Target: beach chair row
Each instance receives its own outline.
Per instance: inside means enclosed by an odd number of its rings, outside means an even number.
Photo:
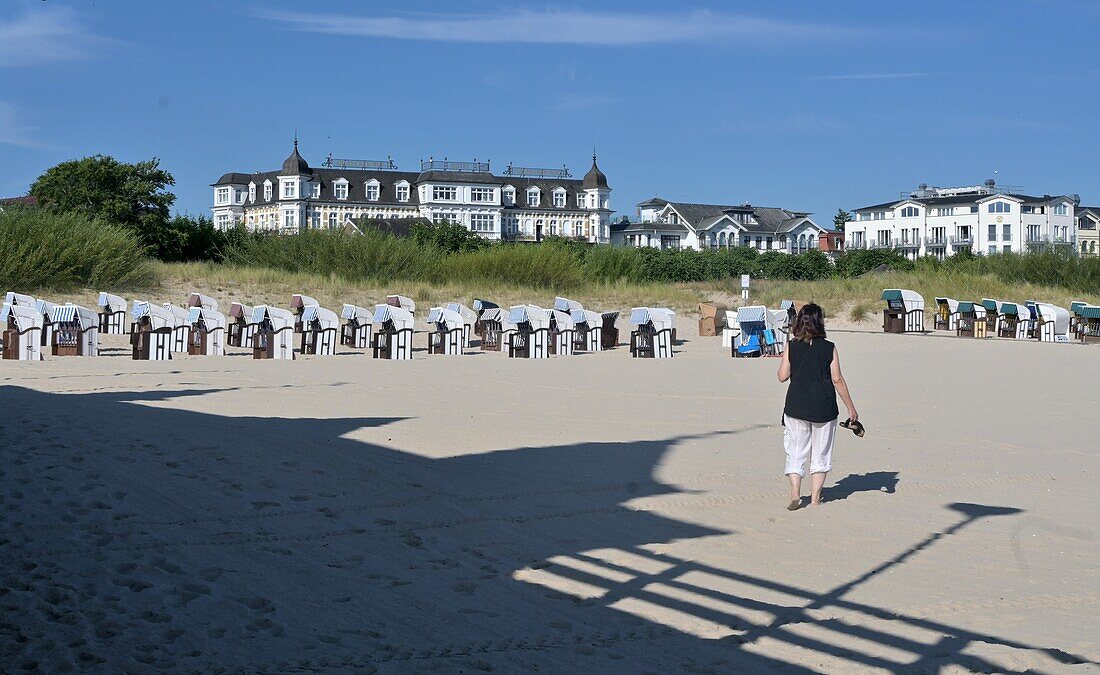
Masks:
[[[1100,308],[1081,301],[1074,301],[1068,309],[1053,304],[1029,300],[1022,303],[986,298],[979,302],[958,300],[946,297],[936,297],[933,315],[933,330],[953,332],[959,337],[982,338],[994,337],[1057,343],[1068,343],[1076,340],[1086,344],[1100,342]],[[884,289],[881,299],[887,304],[883,311],[883,331],[891,333],[924,333],[925,302],[922,296],[914,291],[902,289]]]
[[[403,295],[391,295],[371,309],[345,303],[339,316],[305,294],[293,294],[289,309],[266,305],[250,306],[234,301],[223,315],[216,300],[200,293],[191,293],[185,306],[137,300],[130,304],[123,297],[100,293],[98,312],[73,304],[58,305],[23,294],[8,292],[3,307],[3,358],[41,361],[45,350],[56,356],[97,356],[100,334],[128,334],[134,360],[169,360],[176,354],[223,356],[227,346],[252,350],[253,359],[294,359],[296,336],[300,338],[297,354],[334,355],[338,346],[368,350],[374,358],[401,360],[412,359],[417,303]],[[430,309],[426,318],[427,353],[457,355],[472,347],[476,335],[480,350],[504,352],[511,358],[542,358],[613,349],[619,345],[618,311],[596,312],[584,308],[580,303],[559,296],[551,310],[528,304],[505,309],[490,301],[476,299],[472,308],[456,302]],[[674,313],[665,308],[632,309],[631,355],[638,357],[671,358],[675,341]]]

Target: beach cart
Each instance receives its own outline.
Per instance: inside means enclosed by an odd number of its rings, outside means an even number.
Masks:
[[[470,347],[472,343],[472,337],[478,317],[478,313],[463,304],[456,302],[450,302],[444,308],[457,313],[463,318],[463,347]]]
[[[174,305],[170,303],[164,303],[162,307],[172,313],[174,321],[172,332],[172,340],[170,348],[173,353],[179,353],[184,354],[189,351],[189,344],[191,323],[189,319],[190,313],[189,308],[185,308]]]
[[[301,353],[322,356],[335,354],[340,322],[339,317],[332,311],[317,305],[307,305],[301,315],[302,329]]]
[[[253,327],[251,339],[254,359],[275,359],[294,360],[293,338],[296,316],[291,312],[284,309],[263,305],[253,307],[250,323]]]
[[[189,333],[187,354],[195,356],[224,356],[227,320],[225,315],[217,311],[216,307],[212,309],[199,305],[193,305],[189,308],[187,320],[189,327]]]
[[[294,317],[294,333],[301,333],[303,330],[303,315],[307,307],[312,306],[319,306],[319,302],[315,299],[307,295],[301,294],[293,294],[290,302],[291,311]]]
[[[914,291],[903,289],[885,289],[882,294],[881,299],[886,302],[886,307],[883,311],[883,332],[892,333],[924,332],[924,300],[922,296]]]
[[[99,308],[98,323],[98,331],[102,334],[125,334],[127,319],[127,301],[122,297],[105,292],[100,292],[97,303]]]
[[[350,304],[344,304],[341,313],[342,324],[340,330],[340,345],[358,349],[364,349],[369,348],[371,335],[371,321],[373,317],[373,310]]]
[[[1041,342],[1070,342],[1069,329],[1070,315],[1067,309],[1047,303],[1036,303],[1037,325],[1034,331],[1036,339]]]
[[[53,328],[53,339],[51,345],[51,353],[55,356],[98,356],[98,346],[99,317],[96,312],[78,305],[54,305],[51,311],[50,318]]]
[[[984,307],[978,303],[967,301],[960,301],[958,307],[958,318],[956,326],[956,335],[960,337],[983,338],[987,337],[987,326]]]
[[[372,339],[372,354],[374,358],[397,360],[412,360],[413,353],[414,316],[410,310],[400,306],[386,303],[377,305],[373,316],[374,332]]]
[[[1026,306],[1021,303],[1001,302],[997,333],[998,337],[1018,339],[1027,339],[1030,328],[1030,312]]]
[[[502,322],[502,335],[507,346],[508,356],[514,358],[547,358],[549,354],[550,330],[550,313],[540,307],[533,305],[519,305],[509,308],[506,322]]]
[[[619,343],[619,330],[617,324],[620,311],[610,311],[601,313],[602,323],[602,333],[601,337],[603,349],[606,350],[617,348]]]
[[[134,301],[131,312],[132,320],[130,339],[133,360],[170,360],[173,349],[173,333],[176,323],[176,318],[171,309],[144,301]]]
[[[675,313],[666,308],[644,307],[638,307],[631,310],[630,323],[637,327],[631,332],[630,343],[631,355],[636,358],[673,358],[674,329]]]
[[[555,309],[549,312],[550,317],[549,354],[562,356],[574,354],[576,335],[575,323],[570,312]]]
[[[39,361],[43,359],[42,354],[41,334],[43,326],[43,316],[34,305],[5,303],[0,313],[0,326],[3,332],[2,359],[7,360],[24,360]]]
[[[256,328],[251,322],[254,308],[238,302],[233,302],[230,307],[228,318],[227,333],[226,341],[229,346],[252,349],[252,341]]]
[[[602,314],[593,311],[581,309],[576,309],[571,312],[575,332],[574,351],[591,352],[597,352],[603,349],[602,339],[603,323]]]
[[[464,334],[466,326],[465,318],[458,312],[444,307],[431,307],[426,321],[429,325],[428,340],[428,354],[461,355],[465,344]]]
[[[934,330],[940,330],[957,331],[958,309],[959,302],[955,299],[943,297],[938,297],[935,299],[936,305],[936,311],[934,319]]]
[[[491,307],[480,310],[478,320],[474,326],[480,338],[480,349],[484,351],[500,351],[504,342],[504,327],[507,316],[505,311],[498,307]],[[515,331],[515,326],[510,324],[511,330]]]
[[[1081,342],[1085,344],[1100,343],[1100,306],[1084,305],[1078,308],[1078,326],[1077,335]]]

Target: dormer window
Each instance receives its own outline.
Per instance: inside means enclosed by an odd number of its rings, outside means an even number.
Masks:
[[[1011,204],[1003,201],[997,201],[989,204],[988,207],[988,213],[1011,213]]]
[[[270,201],[272,198],[273,187],[271,182],[269,180],[265,180],[264,185],[264,201]]]
[[[917,217],[918,213],[917,207],[913,206],[908,206],[901,209],[900,216],[904,218],[913,217]]]
[[[368,201],[378,201],[380,194],[380,183],[376,180],[373,179],[367,182],[366,187],[366,197]]]
[[[229,197],[230,189],[227,187],[220,187],[216,189],[216,204],[225,204],[229,202]]]
[[[248,189],[248,199],[249,203],[255,202],[256,194],[256,187],[255,183],[250,183]]]
[[[566,205],[566,194],[565,190],[559,188],[554,191],[553,196],[553,200],[555,208],[564,208]]]
[[[1054,206],[1054,215],[1059,215],[1063,216],[1068,215],[1068,207],[1066,203],[1062,203]]]
[[[311,198],[316,199],[320,197],[321,187],[320,183],[313,183],[311,186]]]
[[[348,180],[341,178],[333,182],[333,190],[335,198],[339,200],[346,200],[348,196]]]
[[[580,208],[586,208],[586,195],[582,193],[578,193],[576,198],[577,200],[577,206]]]
[[[527,207],[538,207],[540,202],[540,192],[537,187],[528,189],[527,194]]]
[[[506,206],[515,206],[515,189],[512,185],[508,185],[504,187],[502,192],[504,204]]]
[[[402,181],[397,183],[395,192],[396,194],[397,201],[402,202],[408,202],[410,193],[409,185],[406,181]]]

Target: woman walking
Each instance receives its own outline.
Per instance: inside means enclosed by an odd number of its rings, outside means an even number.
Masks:
[[[831,455],[839,413],[836,398],[838,392],[847,409],[850,421],[858,421],[858,415],[841,370],[838,353],[834,344],[827,340],[822,310],[817,304],[809,303],[798,311],[791,329],[792,339],[783,353],[778,375],[779,382],[789,382],[784,409],[784,443],[786,454],[786,472],[791,486],[789,510],[797,510],[801,505],[801,485],[808,460],[811,477],[811,506],[821,504],[821,492],[831,465]]]

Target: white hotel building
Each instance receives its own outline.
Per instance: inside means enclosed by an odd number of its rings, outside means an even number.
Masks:
[[[893,248],[910,258],[928,255],[944,258],[964,248],[976,253],[1025,252],[1051,246],[1075,247],[1076,233],[1074,213],[1078,198],[1074,196],[1031,196],[1000,188],[990,179],[982,185],[941,189],[924,185],[897,200],[856,209],[845,226],[845,247],[849,250],[873,248]]]
[[[486,238],[535,242],[547,235],[570,237],[594,243],[610,242],[610,188],[593,155],[592,166],[583,179],[572,179],[567,169],[533,169],[508,166],[500,177],[491,173],[489,163],[437,161],[421,162],[420,172],[397,171],[392,161],[327,160],[322,167],[312,168],[299,154],[296,140],[292,154],[284,161],[281,170],[255,173],[226,173],[212,186],[214,201],[212,208],[215,226],[223,230],[242,223],[252,230],[292,234],[305,229],[337,228],[357,219],[398,219],[421,218],[436,222],[455,222]]]

